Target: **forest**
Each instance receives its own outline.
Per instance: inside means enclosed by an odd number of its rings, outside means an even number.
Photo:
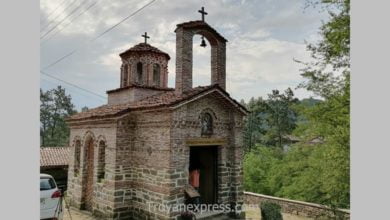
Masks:
[[[319,31],[321,38],[320,42],[306,45],[313,59],[312,63],[296,60],[297,64],[302,65],[301,74],[305,80],[296,87],[310,91],[316,98],[299,100],[294,97],[293,90],[289,88],[285,91],[272,90],[266,99],[261,97],[251,99],[248,103],[241,101],[251,113],[246,119],[244,138],[245,155],[244,164],[244,187],[246,191],[322,204],[336,208],[350,208],[350,61],[350,1],[324,0],[308,2],[313,7],[321,7],[329,12],[330,17],[329,21],[323,23]]]

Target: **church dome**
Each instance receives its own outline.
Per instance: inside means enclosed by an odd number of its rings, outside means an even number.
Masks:
[[[122,88],[134,85],[162,88],[167,88],[168,80],[168,64],[170,57],[168,54],[149,44],[145,41],[144,43],[140,43],[119,54],[121,58],[122,62],[121,69],[121,74],[120,87]],[[147,36],[146,33],[142,36]]]
[[[120,54],[120,57],[124,58],[130,55],[134,55],[149,54],[164,55],[169,61],[170,57],[167,53],[166,53],[155,47],[154,47],[147,43],[140,43],[130,48],[124,52]]]

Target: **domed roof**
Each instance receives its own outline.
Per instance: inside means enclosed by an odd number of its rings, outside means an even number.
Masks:
[[[122,57],[126,56],[127,55],[132,54],[151,53],[160,54],[166,56],[169,61],[170,57],[167,53],[166,53],[162,51],[157,48],[150,45],[151,44],[144,43],[140,43],[132,47],[124,52],[120,54],[118,54]]]

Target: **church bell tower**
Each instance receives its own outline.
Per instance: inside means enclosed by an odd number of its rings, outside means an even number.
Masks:
[[[193,36],[197,34],[202,36],[202,42],[201,46],[205,46],[204,38],[207,39],[211,47],[211,85],[218,84],[222,89],[226,89],[226,44],[227,40],[208,24],[205,21],[204,15],[207,15],[203,8],[198,12],[202,14],[202,20],[194,21],[178,24],[176,30],[176,83],[175,90],[178,95],[192,89],[192,79],[193,57],[193,53],[192,49],[193,43]]]

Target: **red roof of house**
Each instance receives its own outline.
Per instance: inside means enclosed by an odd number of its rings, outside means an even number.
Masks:
[[[166,53],[162,51],[157,48],[150,45],[151,44],[144,43],[140,43],[119,54],[121,57],[126,56],[126,55],[136,53],[134,54],[145,53],[151,53],[160,54],[166,56],[169,61],[170,57],[169,54]]]
[[[74,121],[86,119],[91,119],[102,118],[110,116],[118,116],[133,110],[141,110],[155,108],[166,107],[170,107],[193,98],[204,94],[208,94],[208,92],[217,91],[224,95],[229,102],[233,104],[237,107],[243,112],[247,113],[248,111],[239,103],[230,97],[230,96],[226,91],[222,89],[216,84],[214,85],[206,86],[202,86],[196,87],[182,94],[178,94],[173,91],[168,91],[161,94],[154,95],[138,101],[120,104],[110,105],[105,105],[83,112],[78,113],[74,115],[67,119],[67,121]]]
[[[70,151],[69,147],[41,147],[40,150],[40,167],[43,168],[63,167],[67,167],[69,162],[69,155]]]

